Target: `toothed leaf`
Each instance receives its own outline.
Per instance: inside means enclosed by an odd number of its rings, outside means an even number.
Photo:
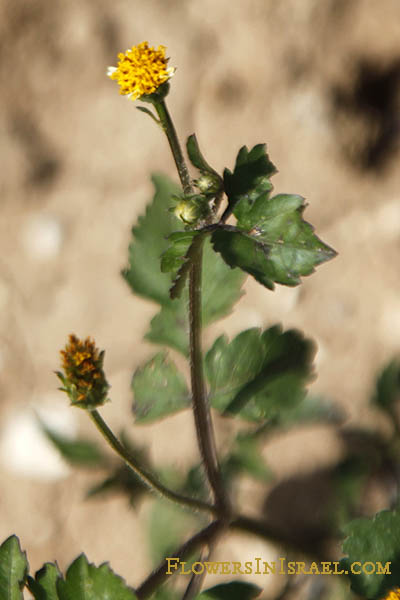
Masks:
[[[382,598],[391,588],[400,587],[400,511],[383,511],[377,514],[372,518],[361,518],[353,520],[344,527],[344,532],[347,536],[342,545],[342,550],[348,556],[341,561],[341,568],[348,572],[353,592],[369,599]],[[387,567],[389,572],[385,572]]]
[[[142,367],[135,372],[132,382],[132,388],[134,395],[133,411],[135,415],[137,423],[149,423],[175,413],[187,407],[190,403],[190,396],[184,378],[179,372],[175,365],[168,357],[166,353],[162,352],[156,355]]]
[[[106,563],[98,567],[89,563],[85,555],[82,554],[74,561],[68,569],[65,578],[57,581],[57,589],[59,596],[59,600],[111,600],[135,600],[136,597],[132,589],[127,586],[122,578],[115,574]]]
[[[25,552],[21,551],[19,540],[14,534],[4,541],[0,548],[0,600],[23,600],[23,589],[28,571],[28,564]]]
[[[59,598],[56,587],[57,581],[61,576],[58,567],[54,564],[50,563],[46,563],[40,570],[36,572],[34,580],[32,577],[28,577],[28,588],[36,600],[59,600]]]
[[[258,144],[249,151],[246,146],[242,147],[239,151],[233,173],[226,168],[224,172],[224,184],[230,208],[238,219],[248,211],[258,197],[269,193],[273,186],[270,181],[270,177],[274,175],[277,171],[275,167],[268,157],[265,144]]]
[[[205,361],[206,372],[210,385],[210,402],[218,410],[227,414],[238,414],[248,420],[262,421],[292,410],[304,400],[305,394],[304,386],[313,376],[312,362],[315,351],[314,344],[295,329],[282,332],[280,327],[276,326],[262,332],[256,328],[243,331],[230,342],[226,336],[219,337],[208,352]]]

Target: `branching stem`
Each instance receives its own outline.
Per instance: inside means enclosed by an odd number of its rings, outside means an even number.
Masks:
[[[185,559],[189,557],[197,550],[207,544],[211,544],[224,528],[224,524],[220,521],[213,521],[203,529],[192,537],[173,553],[170,553],[170,557],[176,559],[175,565],[177,565]],[[139,600],[145,600],[151,596],[176,570],[172,571],[167,559],[163,559],[160,564],[134,592]]]
[[[217,507],[193,498],[182,495],[171,490],[159,482],[155,476],[144,469],[126,447],[117,438],[105,422],[97,410],[87,411],[97,428],[110,446],[138,476],[145,485],[152,491],[173,502],[189,508],[216,516],[219,512]],[[292,540],[289,542],[284,540],[280,534],[276,532],[261,520],[243,515],[233,515],[229,524],[227,524],[227,518],[225,513],[219,522],[221,531],[222,526],[227,527],[230,529],[254,534],[267,540],[279,544],[283,544],[293,550],[308,555],[316,556],[317,552],[311,552],[300,544],[295,544]],[[201,546],[200,543],[194,550]],[[319,559],[325,559],[320,556]]]

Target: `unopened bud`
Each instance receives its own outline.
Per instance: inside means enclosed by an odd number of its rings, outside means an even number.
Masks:
[[[204,197],[200,196],[194,196],[193,198],[181,200],[176,206],[174,210],[174,214],[180,219],[184,222],[192,225],[203,219],[207,217],[209,213],[209,207],[207,202]]]
[[[200,191],[206,194],[211,194],[216,195],[222,188],[222,182],[220,177],[216,173],[215,175],[211,173],[207,172],[202,174],[195,182],[196,185]]]

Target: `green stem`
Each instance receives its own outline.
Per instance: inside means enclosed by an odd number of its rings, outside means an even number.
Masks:
[[[160,120],[161,125],[167,137],[182,186],[185,196],[193,193],[189,172],[186,165],[178,139],[175,128],[164,100],[154,105]]]
[[[190,557],[197,549],[211,543],[220,533],[225,526],[219,521],[213,521],[203,529],[192,537],[177,550],[169,555],[170,559],[173,558],[178,561],[169,564],[166,558],[160,564],[135,591],[136,597],[140,600],[145,600],[151,596],[171,575],[175,574],[174,563],[179,568],[179,563]]]
[[[136,459],[125,446],[124,447],[105,422],[98,411],[96,409],[88,412],[92,420],[101,434],[113,449],[135,473],[147,487],[169,500],[187,507],[204,512],[211,513],[215,512],[214,508],[207,503],[177,493],[167,488],[162,484],[150,473],[142,468]]]
[[[190,332],[190,363],[193,410],[198,442],[206,473],[213,492],[215,501],[219,514],[229,518],[231,512],[230,503],[224,488],[218,461],[213,427],[204,378],[201,342],[202,322],[201,290],[202,282],[202,254],[204,237],[194,250],[189,278],[189,310]]]
[[[201,340],[202,325],[201,318],[202,307],[201,302],[203,237],[198,244],[193,244],[193,248],[189,278],[189,312],[190,334],[190,361],[193,410],[198,443],[204,466],[213,493],[218,514],[223,515],[225,519],[229,519],[231,514],[230,502],[223,485],[217,457],[215,439],[204,379]],[[170,146],[185,195],[193,193],[189,173],[181,149],[174,125],[167,109],[165,100],[154,105]]]
[[[183,596],[182,595],[182,600],[191,600],[196,597],[197,597],[200,592],[206,576],[206,569],[201,573],[193,573],[187,586]],[[213,538],[212,542],[208,542],[208,548],[206,554],[204,548],[202,549],[198,558],[198,562],[204,563],[205,562],[210,562],[213,554],[214,548],[216,542],[216,538]]]
[[[239,516],[228,524],[223,520],[216,520],[212,522],[199,532],[195,534],[177,550],[169,553],[169,563],[167,558],[163,559],[159,565],[134,592],[139,600],[146,600],[163,584],[167,581],[170,576],[179,572],[181,564],[199,549],[207,545],[210,549],[215,544],[226,529],[250,533],[265,539],[270,542],[274,542],[296,555],[300,553],[315,562],[327,561],[331,562],[335,559],[331,552],[315,551],[312,545],[304,547],[301,543],[286,543],[262,521],[251,517]],[[173,563],[171,559],[176,559]]]
[[[167,488],[156,479],[154,475],[145,470],[141,467],[136,459],[125,446],[124,447],[105,422],[98,411],[96,409],[91,411],[87,411],[99,431],[112,448],[135,473],[149,489],[174,502],[190,508],[211,514],[216,514],[219,510],[209,504],[177,493]],[[295,550],[299,551],[306,554],[310,554],[310,550],[302,546],[293,544],[293,541],[287,542],[282,536],[260,520],[242,515],[233,516],[230,526],[233,530],[239,530],[257,535],[271,542],[293,546]],[[226,519],[226,512],[224,516]],[[222,520],[220,524],[222,527]]]

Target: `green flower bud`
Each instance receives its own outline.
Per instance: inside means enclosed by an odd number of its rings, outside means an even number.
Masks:
[[[214,195],[221,191],[222,187],[222,183],[221,179],[217,174],[213,174],[209,172],[204,172],[195,182],[195,184],[201,192],[210,195]]]
[[[209,206],[207,200],[202,196],[196,195],[189,198],[180,200],[174,209],[174,213],[179,219],[188,224],[193,225],[206,218],[210,212]]]

